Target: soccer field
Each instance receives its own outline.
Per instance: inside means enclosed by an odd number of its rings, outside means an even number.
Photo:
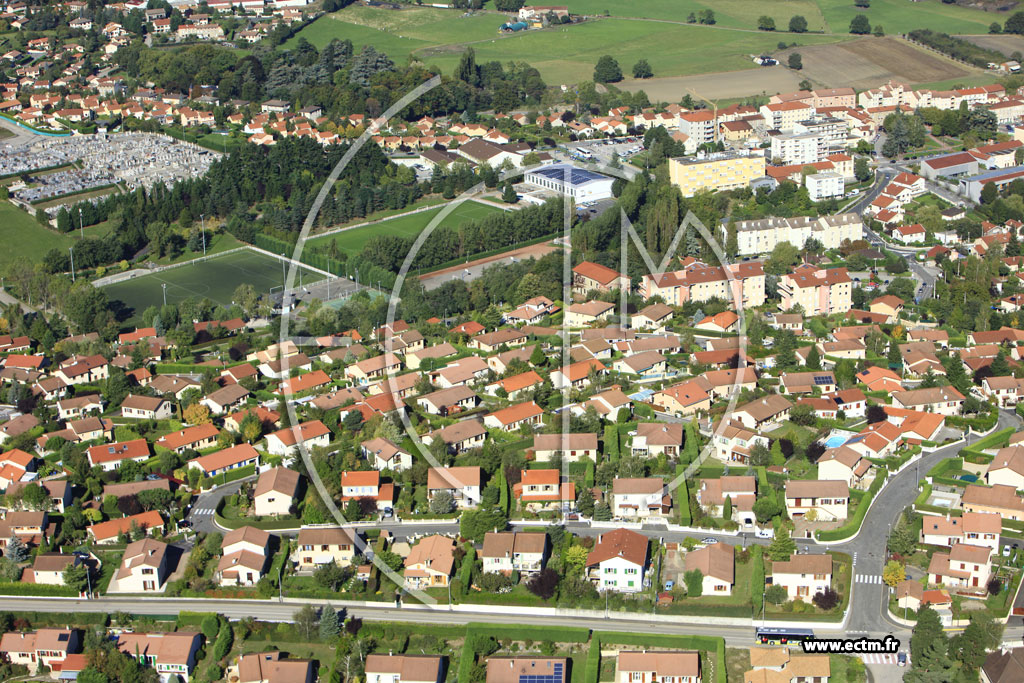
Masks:
[[[151,305],[161,305],[164,300],[164,284],[166,284],[166,300],[168,304],[175,304],[189,297],[207,298],[218,304],[229,306],[235,289],[241,284],[250,283],[260,295],[283,285],[285,273],[280,260],[252,250],[245,250],[226,254],[194,264],[186,265],[108,285],[103,288],[112,301],[119,301],[124,305],[128,323],[136,322],[143,311]],[[306,284],[322,280],[322,275],[303,267],[301,282]],[[295,287],[300,284],[297,273]]]
[[[340,251],[353,255],[358,254],[372,237],[379,235],[390,235],[402,237],[413,237],[420,233],[444,207],[440,206],[420,213],[387,219],[368,225],[345,230],[332,234],[310,239],[307,243],[307,247],[317,247],[325,245],[331,240],[335,241]],[[470,200],[460,204],[442,221],[441,226],[456,227],[466,222],[479,219],[503,210],[497,207]]]

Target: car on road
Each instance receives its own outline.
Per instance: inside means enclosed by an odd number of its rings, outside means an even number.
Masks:
[[[192,526],[192,523],[188,520],[181,520],[177,522],[177,526],[181,528],[187,528]]]
[[[897,658],[897,664],[902,667],[907,665],[907,654],[904,652],[899,652]]]
[[[708,545],[718,543],[718,539],[713,537],[704,537],[701,542]]]
[[[672,590],[674,586],[674,581],[672,580],[667,580],[664,585],[665,590]]]
[[[764,528],[766,529],[759,529],[755,535],[759,538],[768,539],[773,537],[773,533],[771,529]]]

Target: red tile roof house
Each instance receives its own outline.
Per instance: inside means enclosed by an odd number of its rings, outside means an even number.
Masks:
[[[432,500],[439,492],[446,491],[452,495],[458,509],[474,508],[480,503],[481,483],[481,468],[477,466],[430,468],[427,483],[428,501]]]
[[[0,639],[0,652],[12,664],[25,665],[33,676],[38,672],[40,665],[48,667],[55,673],[60,672],[62,664],[68,655],[76,653],[80,648],[79,632],[75,630],[50,628],[31,632],[6,632]]]
[[[249,394],[249,391],[240,385],[236,384],[230,384],[213,392],[201,399],[201,403],[207,406],[213,415],[221,415],[231,411],[241,406]]]
[[[625,289],[629,287],[629,278],[623,276],[617,271],[596,263],[585,261],[573,268],[573,293],[583,295],[592,290],[609,291],[616,289]]]
[[[154,510],[134,515],[115,519],[87,526],[88,535],[98,544],[113,544],[117,542],[121,534],[130,534],[133,526],[136,525],[148,534],[154,531],[162,531],[164,527],[164,522],[159,512]]]
[[[613,481],[612,496],[612,513],[615,518],[622,518],[641,519],[651,517],[661,517],[670,513],[672,502],[664,480],[658,477],[647,478],[617,478]]]
[[[631,530],[619,528],[600,535],[593,549],[588,555],[586,562],[587,577],[596,584],[599,590],[614,590],[618,592],[633,593],[642,591],[644,577],[648,563],[648,538]]]
[[[173,633],[123,633],[117,636],[117,648],[123,653],[138,660],[144,665],[155,669],[162,681],[171,680],[171,676],[178,676],[187,681],[197,664],[197,654],[201,646],[201,638],[199,633],[181,631]]]
[[[180,454],[189,449],[198,451],[206,449],[215,445],[220,432],[216,426],[211,423],[207,423],[190,427],[164,435],[156,441],[156,445]]]
[[[140,419],[158,420],[171,418],[173,411],[172,403],[161,398],[129,394],[121,404],[121,417]]]
[[[87,449],[87,458],[91,466],[99,466],[105,471],[111,471],[116,469],[126,460],[132,460],[141,463],[150,457],[149,446],[145,439],[136,439],[131,441],[97,445]]]
[[[516,500],[520,500],[527,509],[533,512],[548,510],[560,510],[571,511],[575,508],[576,494],[575,486],[572,482],[562,483],[560,471],[556,469],[530,469],[521,471],[521,481],[513,486],[513,494]]]
[[[671,681],[675,683],[699,683],[701,679],[700,652],[671,651],[633,652],[620,651],[616,660],[616,681],[636,681],[640,682]]]
[[[530,426],[541,424],[544,412],[535,402],[531,401],[510,406],[494,412],[484,417],[484,426],[507,432],[515,431],[524,425]]]
[[[214,477],[232,470],[252,465],[258,467],[260,454],[254,447],[248,444],[241,444],[204,456],[189,460],[186,464],[187,468],[200,470],[205,477]]]
[[[299,440],[307,450],[319,445],[325,447],[331,442],[331,432],[320,420],[314,420],[282,429],[266,436],[266,448],[270,454],[283,456],[296,455],[299,451]]]
[[[347,503],[352,500],[360,501],[365,498],[375,501],[377,510],[393,507],[395,496],[395,488],[393,483],[380,483],[380,471],[372,470],[370,471],[343,471],[341,477],[342,494],[341,503]]]
[[[487,428],[477,419],[468,419],[439,429],[424,435],[421,438],[425,444],[430,445],[435,438],[439,438],[447,445],[449,452],[457,454],[464,451],[482,446],[487,438]]]

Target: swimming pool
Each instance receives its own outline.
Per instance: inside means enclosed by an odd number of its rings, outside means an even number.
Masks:
[[[828,448],[837,448],[843,445],[847,440],[845,436],[839,435],[833,435],[828,438],[825,442],[825,446]]]

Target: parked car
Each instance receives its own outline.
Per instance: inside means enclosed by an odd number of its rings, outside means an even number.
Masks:
[[[773,538],[773,531],[770,529],[764,528],[766,529],[759,529],[756,534],[757,537],[766,539]]]
[[[666,580],[665,585],[664,584],[665,590],[672,590],[674,586],[674,581],[670,580]]]
[[[705,537],[701,542],[707,545],[718,543],[718,539],[713,537]]]
[[[907,662],[907,656],[905,652],[899,652],[897,658],[898,666],[906,666]]]

